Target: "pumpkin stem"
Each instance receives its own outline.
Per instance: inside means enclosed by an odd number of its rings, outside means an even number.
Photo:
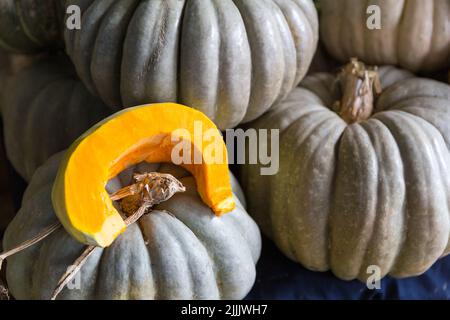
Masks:
[[[10,256],[15,254],[26,249],[31,246],[41,241],[50,235],[61,227],[60,221],[55,223],[45,228],[44,230],[34,237],[20,244],[12,249],[1,254],[0,255],[0,271],[4,260]]]
[[[122,210],[127,216],[131,216],[135,214],[141,206],[145,204],[148,209],[171,198],[176,192],[185,192],[185,187],[176,178],[169,174],[165,174],[152,172],[151,173],[137,174],[134,175],[134,179],[136,183],[118,190],[110,196],[111,200],[116,201],[120,200],[120,205]]]
[[[349,64],[344,67],[338,76],[337,81],[342,96],[340,101],[335,102],[334,109],[348,124],[365,120],[369,118],[373,112],[375,96],[380,94],[382,90],[377,67],[366,67],[365,63],[358,61],[356,58],[352,58]]]
[[[111,200],[116,201],[120,201],[121,209],[127,216],[125,223],[127,227],[135,223],[154,206],[170,199],[175,194],[186,190],[182,183],[170,174],[163,174],[154,172],[152,173],[138,174],[134,175],[135,183],[119,190],[110,196]],[[81,255],[76,260],[72,266],[64,274],[59,281],[52,295],[51,300],[56,300],[57,297],[64,288],[74,277],[98,247],[94,246],[87,246]]]

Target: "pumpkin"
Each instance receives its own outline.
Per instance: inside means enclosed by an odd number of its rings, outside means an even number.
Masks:
[[[15,52],[30,53],[41,51],[45,49],[58,47],[62,44],[61,31],[61,19],[64,15],[62,11],[62,0],[2,0],[0,4],[0,46],[9,51]]]
[[[391,0],[378,1],[328,0],[320,0],[321,17],[320,22],[320,30],[321,38],[327,49],[333,56],[343,62],[347,61],[352,57],[357,57],[367,63],[372,64],[384,65],[391,64],[413,71],[429,72],[450,66],[450,2],[446,0],[433,0],[425,1],[407,0],[403,1]],[[376,5],[380,8],[381,20],[381,29],[370,30],[367,26],[367,19],[371,16],[365,13],[370,5]]]
[[[172,101],[194,107],[203,112],[217,124],[220,129],[231,128],[242,122],[253,120],[265,112],[276,102],[284,98],[299,82],[305,75],[316,48],[318,37],[317,13],[312,0],[215,0],[211,1],[179,0],[114,1],[110,0],[68,0],[65,5],[79,5],[82,12],[82,30],[65,30],[66,50],[74,63],[81,78],[90,90],[112,107],[131,106],[147,103]]]
[[[193,133],[190,123],[197,121],[215,132],[220,140],[207,140],[218,148],[226,147],[219,131],[203,114],[188,107],[167,103],[127,109],[103,121],[84,134],[63,154],[57,154],[36,172],[24,196],[21,209],[6,231],[4,239],[5,249],[11,251],[59,220],[65,228],[54,229],[52,234],[36,244],[8,258],[7,279],[10,291],[16,299],[46,299],[55,296],[53,288],[60,286],[58,281],[73,263],[83,257],[84,265],[80,265],[79,280],[80,290],[61,290],[58,298],[66,299],[241,299],[249,292],[255,279],[255,265],[260,254],[261,240],[258,227],[246,212],[242,190],[228,170],[226,161],[218,163],[207,162],[207,148],[203,149],[196,141],[184,135],[181,141],[194,145],[205,161],[190,165],[189,161],[178,166],[168,162],[173,158],[166,156],[174,149],[167,137],[177,135],[173,128],[178,127]],[[151,175],[170,176],[181,184],[186,192],[173,194],[168,197],[155,191],[155,186],[145,182],[148,194],[165,199],[141,215],[137,223],[129,223],[120,235],[114,228],[106,228],[102,234],[92,232],[100,220],[104,221],[104,213],[114,209],[118,218],[128,216],[127,221],[145,206],[144,189],[138,193],[130,193],[110,210],[111,199],[125,191],[136,190],[137,184],[132,184],[132,178]],[[78,257],[83,250],[83,243],[94,244],[89,254]],[[110,244],[101,242],[109,236],[114,238]],[[120,126],[129,130],[116,131]],[[134,204],[142,206],[136,210]]]
[[[185,149],[179,151],[180,141],[188,143],[192,150],[188,159],[183,160],[180,164],[192,173],[196,180],[199,193],[203,201],[218,216],[233,210],[235,205],[229,180],[227,150],[220,133],[212,121],[200,112],[188,107],[171,103],[162,103],[131,108],[105,119],[89,130],[72,145],[63,161],[55,183],[53,194],[53,203],[57,215],[70,234],[81,242],[104,247],[109,246],[126,227],[122,218],[109,198],[104,187],[108,181],[129,166],[142,162],[172,162],[174,152],[189,152]],[[197,124],[200,124],[205,136],[195,135]],[[220,153],[218,161],[214,158],[213,152]],[[177,130],[183,130],[190,135],[185,135]],[[90,207],[89,211],[85,210],[87,203]],[[196,153],[202,155],[199,160]]]
[[[341,279],[349,280],[357,278],[364,282],[369,275],[368,266],[379,266],[380,276],[407,277],[423,273],[438,259],[450,252],[449,236],[450,164],[450,86],[434,80],[416,77],[409,72],[391,67],[380,67],[378,78],[376,70],[365,70],[360,62],[353,61],[338,77],[325,73],[310,75],[284,102],[250,125],[256,129],[279,129],[279,173],[271,176],[260,176],[259,165],[245,165],[242,169],[242,180],[250,212],[266,235],[272,239],[286,256],[312,270],[323,271],[330,270]]]
[[[4,122],[4,128],[5,144],[8,157],[14,167],[25,180],[29,181],[34,171],[56,152],[66,149],[77,137],[95,123],[110,113],[109,109],[97,98],[91,95],[77,78],[73,69],[64,58],[51,58],[37,61],[14,76],[9,82],[2,105],[2,114]]]

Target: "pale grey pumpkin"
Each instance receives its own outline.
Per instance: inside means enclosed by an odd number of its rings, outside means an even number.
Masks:
[[[309,76],[291,94],[287,99],[251,125],[255,129],[280,129],[280,153],[279,172],[272,176],[260,176],[260,165],[244,165],[242,171],[242,181],[247,197],[249,211],[262,229],[288,257],[312,270],[321,271],[330,270],[340,278],[365,280],[371,274],[366,271],[370,265],[380,266],[381,276],[407,277],[423,273],[438,259],[450,252],[450,86],[440,82],[416,77],[407,72],[390,67],[380,69],[383,92],[375,101],[375,111],[369,119],[348,125],[332,108],[335,101],[341,99],[334,90],[336,77],[330,74],[321,73]]]
[[[80,290],[63,289],[59,299],[241,299],[250,291],[255,279],[255,265],[260,255],[261,243],[259,229],[244,209],[245,202],[242,191],[233,176],[232,181],[237,206],[235,210],[219,218],[202,202],[197,192],[194,178],[185,170],[171,164],[141,164],[130,168],[108,183],[107,190],[111,193],[122,187],[130,184],[132,172],[160,172],[171,173],[183,183],[188,190],[184,193],[179,193],[131,226],[108,248],[98,248],[79,272]],[[84,246],[69,236],[64,230],[60,229],[45,240],[7,259],[7,280],[11,294],[18,299],[49,299],[60,277],[84,250]],[[40,232],[57,219],[52,207],[51,191],[61,157],[58,153],[36,172],[24,196],[22,207],[6,231],[4,241],[5,248],[9,249]]]
[[[68,0],[66,5],[75,4],[80,6],[82,13],[82,30],[66,30],[65,35],[66,50],[73,61],[81,78],[92,92],[101,97],[110,106],[117,107],[138,105],[151,102],[178,102],[201,110],[222,129],[233,127],[240,123],[255,119],[288,94],[305,75],[315,50],[318,38],[318,28],[317,13],[311,0],[74,0]]]
[[[367,63],[382,65],[392,64],[414,71],[432,71],[450,66],[450,0],[376,0],[363,1],[353,0],[319,0],[321,13],[320,24],[321,39],[330,53],[342,62],[346,62],[352,57],[357,57]],[[381,16],[381,29],[370,30],[367,26],[367,21],[370,15],[366,13],[369,5],[376,5],[380,8]]]
[[[63,58],[55,57],[36,62],[13,77],[8,83],[3,101],[1,104],[4,129],[5,145],[8,157],[14,167],[25,180],[29,181],[35,170],[54,154],[66,148],[87,129],[108,115],[110,111],[99,98],[92,96],[77,77],[75,72],[68,61]]]
[[[61,24],[64,14],[62,10],[63,6],[63,0],[2,0],[0,3],[0,47],[13,52],[17,52],[30,53],[59,47],[62,43],[61,30]]]

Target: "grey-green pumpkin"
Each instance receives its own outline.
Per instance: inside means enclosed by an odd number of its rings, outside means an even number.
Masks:
[[[244,209],[245,203],[242,191],[233,176],[232,182],[236,203],[235,210],[219,218],[203,203],[197,193],[195,180],[187,171],[171,164],[140,164],[126,170],[108,183],[107,190],[111,193],[126,185],[130,185],[133,172],[162,172],[172,174],[183,183],[187,191],[176,195],[166,202],[159,205],[120,235],[110,247],[97,249],[78,273],[79,289],[64,289],[59,296],[60,299],[241,299],[250,291],[255,279],[255,265],[260,255],[261,243],[259,229]],[[17,299],[49,299],[60,278],[84,250],[84,246],[75,240],[61,228],[45,240],[7,259],[7,280],[11,294]],[[36,172],[24,196],[22,207],[6,231],[4,239],[4,248],[9,249],[34,236],[57,221],[51,202],[51,190],[62,154],[57,154]]]
[[[285,101],[250,125],[256,129],[280,129],[279,172],[272,176],[260,176],[260,165],[245,165],[242,169],[242,180],[250,212],[262,229],[288,257],[312,270],[321,271],[330,270],[340,278],[348,280],[357,278],[363,281],[369,276],[368,267],[374,265],[380,268],[381,276],[409,277],[423,273],[438,259],[450,252],[450,88],[447,84],[414,76],[408,72],[385,66],[380,71],[383,92],[375,100],[374,112],[368,119],[348,124],[332,108],[340,98],[336,89],[336,78],[333,74],[320,73],[309,76],[291,94]]]
[[[349,0],[319,0],[321,13],[320,22],[320,31],[321,39],[330,53],[342,62],[346,62],[353,57],[357,57],[367,63],[379,65],[396,65],[415,72],[420,71],[427,72],[445,68],[450,66],[450,1],[446,0],[371,0],[367,1]],[[380,28],[369,28],[370,16],[380,14]],[[378,9],[367,14],[370,5],[375,5]]]
[[[73,61],[81,78],[92,92],[101,97],[109,105],[115,107],[138,105],[153,102],[178,102],[201,110],[222,129],[233,127],[242,122],[253,120],[265,112],[276,102],[284,98],[300,81],[305,75],[315,50],[318,38],[318,27],[317,14],[312,0],[120,0],[67,0],[66,5],[77,4],[82,10],[82,29],[65,31],[66,50]]]
[[[8,157],[14,167],[25,180],[29,181],[36,169],[55,153],[65,149],[86,130],[109,114],[110,110],[101,100],[93,96],[78,79],[69,61],[64,58],[51,57],[34,63],[17,74],[8,83],[2,105],[5,145]]]
[[[63,5],[63,0],[2,0],[0,3],[0,47],[13,52],[32,53],[62,46],[61,25],[63,16],[64,18]]]

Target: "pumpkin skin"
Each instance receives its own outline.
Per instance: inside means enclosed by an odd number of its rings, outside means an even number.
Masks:
[[[333,56],[342,62],[346,62],[352,57],[357,57],[367,63],[378,65],[396,65],[415,72],[429,72],[450,66],[450,2],[446,0],[431,0],[427,1],[413,0],[398,1],[394,0],[372,1],[361,1],[345,0],[341,1],[329,0],[320,0],[321,17],[320,22],[320,30],[321,38],[327,49]],[[374,4],[381,8],[381,30],[371,30],[366,27],[366,22],[369,16],[366,12],[368,6]]]
[[[62,11],[63,0],[3,0],[0,4],[0,46],[9,51],[25,53],[32,53],[61,46],[62,42],[60,26],[61,24],[61,19],[64,15]]]
[[[255,223],[245,212],[242,192],[232,177],[237,206],[234,211],[219,218],[202,202],[196,191],[195,181],[185,170],[171,164],[147,165],[140,168],[144,171],[152,170],[174,174],[186,187],[188,191],[176,195],[168,201],[156,207],[152,213],[141,218],[140,222],[132,225],[109,247],[104,249],[99,248],[87,261],[80,271],[80,290],[62,290],[59,299],[242,299],[252,287],[255,277],[255,265],[260,253],[261,244],[260,233]],[[7,278],[10,291],[16,299],[48,299],[61,276],[82,252],[84,246],[60,229],[40,243],[7,259]],[[40,232],[43,228],[56,221],[51,200],[51,190],[62,155],[58,153],[36,172],[24,196],[22,208],[6,231],[4,241],[5,248],[10,248],[27,238]],[[110,181],[107,188],[111,192],[130,183],[132,171],[139,170],[139,165]],[[144,234],[149,245],[144,241]]]
[[[125,107],[156,102],[175,102],[194,107],[204,113],[222,129],[231,128],[240,123],[255,119],[266,111],[276,102],[284,98],[304,77],[316,48],[318,37],[317,13],[311,0],[215,0],[211,1],[183,0],[133,0],[129,1],[97,0],[68,0],[66,6],[75,4],[80,6],[82,13],[82,30],[65,30],[66,50],[74,63],[81,78],[92,92],[100,97],[111,107]]]
[[[36,62],[16,75],[9,81],[2,106],[2,114],[4,122],[4,134],[7,156],[16,170],[28,182],[36,169],[55,153],[65,149],[87,129],[110,113],[109,108],[105,106],[101,100],[91,95],[84,86],[77,78],[68,61],[63,58],[51,58]]]
[[[366,271],[369,265],[378,265],[382,276],[407,277],[423,273],[439,258],[450,252],[449,234],[450,164],[450,87],[444,83],[415,77],[407,71],[383,66],[380,70],[383,92],[376,101],[375,112],[368,120],[349,125],[336,113],[330,110],[334,102],[340,98],[332,92],[336,78],[332,74],[320,73],[305,78],[300,87],[295,89],[287,99],[251,125],[255,129],[280,129],[280,161],[278,174],[271,176],[260,176],[259,165],[245,165],[242,169],[242,179],[250,212],[261,228],[289,258],[316,272],[330,270],[341,279],[349,280],[357,278],[364,282],[369,275]]]

